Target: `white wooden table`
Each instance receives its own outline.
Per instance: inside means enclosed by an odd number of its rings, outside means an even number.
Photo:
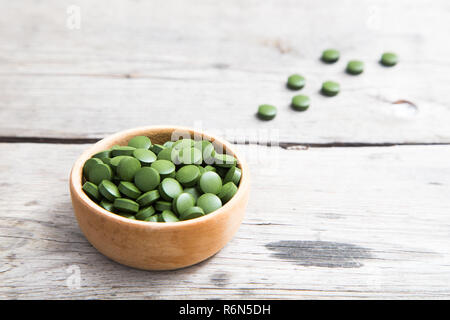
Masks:
[[[1,0],[0,54],[0,298],[164,299],[365,298],[450,298],[450,2],[444,0],[354,1],[239,1],[105,1],[13,1]],[[248,156],[253,181],[250,201],[244,222],[233,240],[215,256],[195,266],[171,272],[147,272],[124,267],[102,256],[85,240],[74,218],[68,191],[68,175],[73,162],[92,142],[114,132],[135,126],[170,124],[200,127],[224,136]],[[286,76],[298,71],[308,79],[304,92],[312,98],[311,108],[301,114],[288,108],[293,92],[285,89]],[[271,102],[280,108],[275,120],[263,123],[254,116],[258,105]],[[318,92],[321,82],[330,79],[340,82],[342,90],[335,98],[323,98]],[[318,59],[323,48],[334,47],[341,51],[341,60],[333,65],[324,65]],[[348,59],[362,59],[366,63],[364,74],[354,77],[342,72]],[[394,68],[384,68],[377,63],[382,51],[396,51],[402,61]],[[80,8],[80,29],[75,15]]]

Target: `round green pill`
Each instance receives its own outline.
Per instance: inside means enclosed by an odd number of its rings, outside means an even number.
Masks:
[[[180,219],[183,220],[187,220],[197,218],[202,216],[206,214],[205,213],[201,207],[195,206],[190,208],[189,208],[180,215]]]
[[[362,73],[364,69],[364,64],[362,61],[356,60],[351,60],[353,61],[349,61],[346,68],[346,72],[353,75],[357,75]]]
[[[85,163],[83,167],[83,173],[85,177],[88,177],[89,172],[93,165],[97,164],[101,164],[103,163],[101,159],[97,158],[89,158]]]
[[[155,208],[156,210],[161,212],[165,210],[171,210],[172,208],[172,203],[167,201],[156,201],[155,206]]]
[[[209,172],[206,172],[200,177],[199,184],[200,189],[205,193],[207,193],[218,194],[220,191],[222,187],[222,180],[220,176],[216,173],[211,171],[207,171]]]
[[[90,198],[95,201],[100,199],[100,194],[97,185],[96,185],[93,183],[88,181],[83,184],[82,189],[88,196]]]
[[[275,106],[267,104],[263,104],[258,107],[258,111],[257,114],[260,119],[265,120],[270,120],[274,119],[277,113],[277,109]]]
[[[143,194],[136,199],[136,201],[141,207],[147,206],[153,203],[159,199],[160,197],[159,191],[157,190],[151,190],[153,191],[149,191]]]
[[[339,60],[340,55],[339,51],[334,49],[327,49],[322,52],[321,60],[324,62],[329,63],[333,63]]]
[[[140,161],[142,166],[150,166],[151,164],[152,163],[157,160],[157,156],[152,151],[145,149],[135,149],[133,152],[133,156]]]
[[[234,166],[230,168],[224,178],[223,184],[224,182],[224,184],[231,181],[232,182],[236,185],[239,185],[240,180],[241,176],[242,173],[240,169]]]
[[[183,186],[188,187],[195,186],[198,181],[200,177],[200,170],[197,166],[193,165],[187,165],[182,167],[181,167],[176,174],[176,180],[178,180]]]
[[[385,52],[387,53],[383,53],[381,58],[380,63],[385,66],[393,66],[397,64],[398,60],[398,56],[394,53],[390,52]]]
[[[300,111],[304,111],[308,109],[310,105],[310,99],[308,96],[304,95],[297,95],[292,98],[291,105],[294,110]]]
[[[221,192],[217,196],[221,199],[222,203],[225,203],[229,201],[236,193],[238,189],[236,185],[231,181],[223,185]]]
[[[127,181],[121,181],[118,186],[118,190],[124,195],[129,198],[133,199],[137,199],[141,194],[141,192],[134,183]]]
[[[143,192],[146,192],[154,189],[159,185],[160,181],[160,175],[158,171],[151,167],[143,167],[136,171],[134,178],[134,182],[137,187]]]
[[[144,220],[148,218],[156,213],[155,209],[151,206],[149,206],[144,208],[143,208],[138,211],[135,216],[136,219],[139,220]]]
[[[108,180],[104,180],[99,184],[98,189],[101,195],[110,201],[114,201],[114,199],[121,197],[121,195],[117,186],[112,182]]]
[[[327,81],[322,84],[321,93],[326,96],[334,96],[338,94],[340,90],[340,86],[337,82],[331,81]]]
[[[179,220],[177,216],[172,211],[168,210],[165,210],[161,213],[161,217],[164,222],[178,222]]]
[[[191,194],[182,192],[184,193],[179,194],[176,198],[174,198],[172,205],[173,208],[176,213],[181,214],[186,210],[191,207],[195,206],[195,200],[193,196]]]
[[[106,200],[102,200],[99,204],[100,204],[100,206],[104,208],[104,209],[108,211],[113,212],[114,208],[113,205],[113,203]]]
[[[217,152],[214,156],[214,162],[216,166],[220,167],[229,168],[233,166],[236,166],[237,162],[237,160],[234,156],[226,154],[217,154]]]
[[[170,175],[175,173],[175,166],[171,161],[165,160],[157,160],[151,164],[151,167],[156,170],[157,170],[161,177],[162,178],[164,178],[170,176]]]
[[[164,200],[171,201],[176,197],[183,192],[183,191],[182,187],[178,181],[173,178],[164,178],[159,186],[159,192],[161,196]]]
[[[128,145],[137,149],[147,149],[147,150],[152,146],[150,138],[149,138],[145,136],[136,136],[129,140]]]
[[[136,148],[129,146],[117,146],[113,148],[112,147],[111,154],[113,157],[122,155],[123,156],[132,156],[133,154],[133,152]]]
[[[114,208],[122,212],[131,213],[137,213],[139,209],[139,204],[132,200],[124,198],[116,198],[113,203]]]
[[[117,174],[120,179],[126,181],[133,181],[135,175],[138,170],[141,169],[141,165],[140,161],[133,157],[131,157],[127,156],[120,161],[118,166],[117,169]]]
[[[206,193],[204,194],[198,198],[197,202],[197,206],[202,208],[205,213],[206,214],[210,213],[218,209],[222,206],[222,203],[220,199],[217,195],[210,193]]]
[[[305,78],[302,76],[298,74],[294,74],[290,76],[289,75],[287,82],[287,84],[288,88],[296,90],[302,89],[305,85]]]
[[[106,180],[111,180],[113,176],[113,173],[111,168],[107,164],[101,163],[102,164],[98,163],[93,165],[89,171],[88,180],[93,183],[97,185],[101,183],[101,181]]]

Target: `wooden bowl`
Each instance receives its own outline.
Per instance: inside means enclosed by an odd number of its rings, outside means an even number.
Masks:
[[[117,133],[99,141],[83,153],[75,163],[70,174],[70,190],[73,208],[80,228],[90,243],[99,251],[106,256],[119,263],[136,268],[148,270],[168,270],[180,268],[195,264],[212,256],[225,246],[239,228],[248,202],[250,181],[248,169],[244,159],[237,154],[229,143],[216,137],[187,128],[179,127],[162,127],[153,126],[133,129]],[[238,190],[234,197],[221,208],[202,217],[180,222],[168,223],[147,222],[128,219],[107,211],[91,200],[82,190],[82,169],[85,161],[97,152],[108,149],[116,144],[125,145],[133,136],[144,135],[150,137],[153,143],[163,143],[170,139],[173,131],[199,135],[223,147],[226,152],[235,156],[242,171],[241,180]]]

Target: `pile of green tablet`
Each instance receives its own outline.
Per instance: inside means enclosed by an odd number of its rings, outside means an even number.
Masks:
[[[310,98],[306,95],[295,95],[291,101],[291,107],[297,111],[304,111],[308,109],[310,105]],[[270,120],[276,117],[277,109],[275,106],[267,104],[259,105],[257,114],[260,119],[265,120]],[[332,81],[324,81],[322,85],[320,92],[325,96],[331,97],[337,95],[340,90],[340,86],[338,82]],[[302,75],[294,74],[289,76],[287,82],[287,87],[292,90],[300,90],[305,86],[306,80]],[[346,72],[351,75],[358,75],[362,73],[364,69],[364,62],[357,60],[352,60],[347,63]],[[339,51],[334,49],[327,49],[322,52],[321,60],[326,63],[330,64],[338,61],[340,56]],[[398,61],[398,57],[395,53],[387,52],[381,55],[380,64],[389,67],[396,65]]]
[[[237,160],[232,155],[217,153],[211,141],[203,140],[182,139],[175,141],[168,141],[163,144],[153,144],[147,136],[136,136],[129,141],[127,146],[116,145],[110,149],[97,153],[85,162],[83,169],[84,184],[82,188],[87,195],[105,209],[109,211],[131,219],[158,222],[173,222],[200,217],[218,209],[232,198],[237,191],[241,176],[241,171],[237,164]]]

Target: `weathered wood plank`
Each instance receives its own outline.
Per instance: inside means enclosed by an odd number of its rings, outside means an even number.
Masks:
[[[218,254],[199,265],[172,272],[145,272],[118,265],[99,254],[83,237],[73,216],[68,189],[69,168],[86,145],[17,144],[0,144],[0,168],[2,175],[0,186],[0,298],[162,298],[191,298],[206,299],[239,298],[450,298],[450,233],[450,200],[448,196],[450,189],[449,146],[413,146],[373,148],[311,148],[307,150],[286,150],[276,147],[238,146],[246,154],[252,173],[252,191],[247,214],[235,238]],[[74,270],[80,270],[82,286],[78,289],[67,287]]]
[[[234,1],[219,4],[201,0],[186,2],[167,0],[134,2],[76,1],[81,9],[81,29],[72,30],[66,27],[66,9],[73,1],[48,1],[44,3],[25,1],[1,1],[5,16],[0,23],[0,136],[100,137],[118,130],[137,126],[168,123],[189,126],[201,126],[212,131],[226,132],[229,140],[264,139],[267,131],[282,142],[322,143],[337,142],[397,143],[414,142],[450,142],[450,92],[447,87],[450,80],[450,46],[445,40],[450,30],[449,3],[444,0],[435,1],[432,6],[425,0],[403,1],[349,1],[347,7],[335,1]],[[312,97],[311,109],[303,113],[295,113],[288,106],[293,93],[284,88],[286,77],[293,72],[300,72],[307,77],[307,85],[303,91]],[[274,121],[263,123],[253,116],[259,103],[273,103],[279,107],[279,114]],[[321,97],[318,92],[321,82],[327,79],[337,79],[341,84],[343,92],[334,98]],[[343,59],[334,65],[324,65],[317,60],[321,52],[327,46],[341,49]],[[390,69],[379,66],[377,60],[384,50],[392,50],[400,54],[401,64]],[[354,58],[366,61],[366,70],[361,76],[353,77],[343,73],[346,62]],[[400,99],[414,103],[392,104]],[[325,32],[325,24],[332,26],[332,32]]]

